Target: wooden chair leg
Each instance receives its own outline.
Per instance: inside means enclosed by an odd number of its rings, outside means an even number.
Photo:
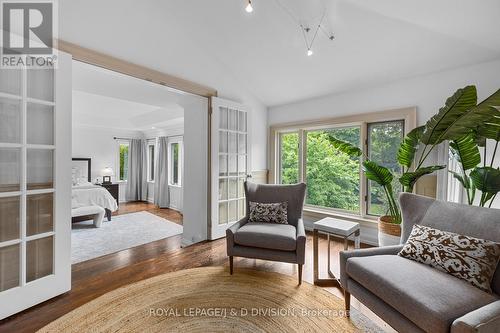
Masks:
[[[298,284],[301,285],[302,281],[302,272],[303,266],[302,264],[298,264]]]
[[[350,317],[350,293],[344,290],[345,308],[346,313],[346,317]]]
[[[233,256],[230,256],[229,258],[230,270],[230,274],[233,275]]]

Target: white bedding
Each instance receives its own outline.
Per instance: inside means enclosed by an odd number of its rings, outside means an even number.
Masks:
[[[100,186],[88,183],[77,185],[72,187],[72,208],[76,208],[86,206],[90,206],[94,205],[102,207],[109,210],[113,212],[118,209],[118,205],[116,201],[109,192],[109,191],[104,188]]]

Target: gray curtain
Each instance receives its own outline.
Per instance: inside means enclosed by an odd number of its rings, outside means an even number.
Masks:
[[[129,144],[128,161],[128,169],[127,190],[126,192],[128,201],[147,201],[147,144],[145,140],[137,139],[131,139]]]
[[[165,208],[169,207],[168,175],[168,137],[159,137],[157,143],[157,157],[155,169],[154,199],[154,204],[158,205],[161,208]]]

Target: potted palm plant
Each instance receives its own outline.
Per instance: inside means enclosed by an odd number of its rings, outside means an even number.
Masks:
[[[401,231],[402,216],[393,187],[393,181],[396,176],[404,192],[413,192],[416,182],[422,177],[447,167],[443,165],[426,165],[426,161],[433,150],[444,141],[457,141],[462,144],[460,140],[472,132],[477,130],[478,124],[495,122],[500,120],[500,111],[491,105],[500,105],[500,90],[481,103],[477,105],[477,92],[475,86],[468,86],[456,91],[446,102],[436,115],[431,118],[424,126],[417,127],[407,134],[400,145],[397,155],[397,160],[401,168],[401,174],[395,174],[387,168],[369,159],[361,149],[346,142],[330,136],[330,143],[340,151],[354,157],[362,157],[362,168],[367,179],[373,181],[382,187],[387,202],[388,208],[386,215],[378,217],[379,246],[398,244]],[[483,199],[491,198],[493,191],[491,181],[495,180],[497,185],[500,185],[500,171],[483,168],[469,175],[469,180],[462,175],[464,183],[469,181],[473,183],[475,178],[477,184],[489,190]]]

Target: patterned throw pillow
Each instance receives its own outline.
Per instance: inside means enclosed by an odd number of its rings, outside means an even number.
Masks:
[[[249,222],[264,222],[269,223],[288,224],[287,209],[288,205],[287,202],[275,203],[263,203],[253,202],[249,201]]]
[[[419,225],[414,225],[411,233],[406,243],[403,248],[398,254],[399,256],[425,264],[464,280],[478,288],[489,293],[492,293],[490,285],[500,257],[500,245],[495,242],[462,235],[457,234]]]

